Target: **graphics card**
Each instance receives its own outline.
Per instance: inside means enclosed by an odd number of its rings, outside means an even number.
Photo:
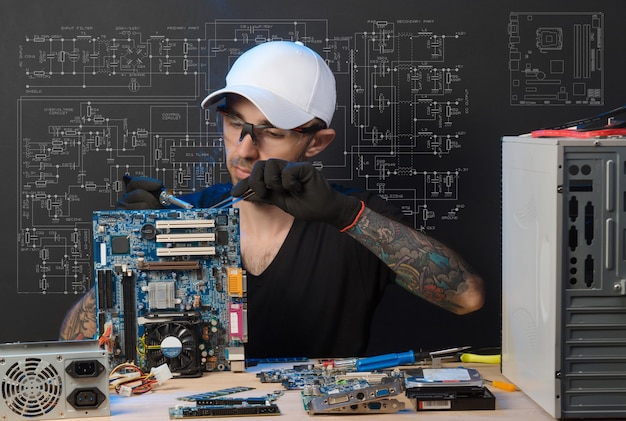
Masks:
[[[323,385],[312,385],[304,388],[302,392],[303,405],[309,414],[350,413],[394,413],[404,408],[403,403],[391,398],[400,394],[403,390],[402,379],[398,377],[384,377],[380,383],[373,383],[361,378],[350,378]]]
[[[44,342],[0,344],[0,376],[1,380],[0,419],[7,420],[29,419],[42,420],[104,416],[110,415],[108,368],[108,358],[105,351],[100,349],[97,341],[72,341],[68,342]]]

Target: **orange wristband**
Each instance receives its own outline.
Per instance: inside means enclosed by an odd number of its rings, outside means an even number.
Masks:
[[[365,208],[365,205],[363,201],[362,200],[360,201],[361,205],[360,209],[352,223],[340,230],[340,232],[344,232],[354,227],[358,222],[358,221],[362,214]]]

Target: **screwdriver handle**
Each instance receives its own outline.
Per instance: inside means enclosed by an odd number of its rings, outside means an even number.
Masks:
[[[356,371],[372,371],[408,364],[413,364],[415,361],[415,354],[412,350],[402,353],[392,353],[371,357],[361,358],[357,360],[355,365]]]
[[[499,364],[501,361],[501,357],[499,354],[495,355],[481,355],[469,353],[465,353],[460,356],[461,361],[464,362],[495,364]]]
[[[494,387],[512,392],[516,391],[517,390],[515,385],[510,383],[505,382],[496,380],[495,380],[491,382]]]

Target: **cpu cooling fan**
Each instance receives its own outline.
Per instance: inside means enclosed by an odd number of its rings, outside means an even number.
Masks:
[[[146,344],[146,359],[147,369],[159,366],[163,364],[167,364],[174,375],[190,377],[202,375],[199,360],[196,326],[192,323],[175,321],[163,323],[147,325]]]

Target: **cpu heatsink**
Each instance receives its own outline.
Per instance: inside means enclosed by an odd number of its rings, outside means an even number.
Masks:
[[[197,325],[187,321],[169,321],[167,322],[146,324],[146,359],[147,369],[159,366],[163,364],[167,364],[174,375],[184,377],[193,377],[201,375],[201,368],[199,360],[197,337]]]

